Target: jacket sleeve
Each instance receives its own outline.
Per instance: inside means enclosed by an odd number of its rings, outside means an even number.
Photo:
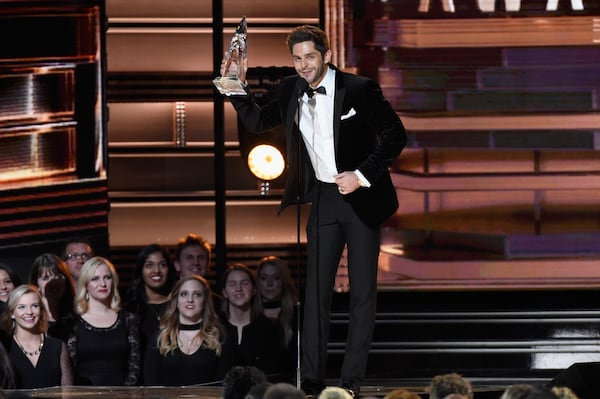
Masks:
[[[129,312],[124,310],[122,310],[127,324],[129,351],[128,368],[128,373],[125,385],[131,386],[132,385],[137,385],[140,379],[141,367],[140,346],[140,342],[138,326],[138,322],[136,316]]]
[[[399,117],[390,104],[384,96],[380,87],[374,80],[369,80],[365,86],[365,97],[366,122],[370,129],[375,133],[376,139],[374,150],[358,167],[361,173],[371,182],[377,181],[383,175],[388,173],[388,168],[399,155],[406,144],[407,138],[405,128]]]

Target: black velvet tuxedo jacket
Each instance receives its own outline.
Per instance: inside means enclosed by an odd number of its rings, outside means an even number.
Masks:
[[[336,69],[333,125],[335,156],[338,172],[359,170],[372,186],[368,188],[362,187],[345,197],[360,218],[369,226],[377,226],[394,214],[398,207],[398,200],[388,169],[394,159],[398,157],[406,143],[406,132],[401,120],[383,95],[380,87],[374,80],[340,71],[330,64],[330,68]],[[249,132],[258,134],[283,123],[286,145],[287,180],[279,212],[292,204],[309,202],[315,182],[315,174],[298,128],[299,108],[302,96],[307,86],[307,82],[297,74],[283,79],[276,92],[275,99],[261,107],[257,104],[248,88],[248,96],[231,96],[230,99],[241,121]]]

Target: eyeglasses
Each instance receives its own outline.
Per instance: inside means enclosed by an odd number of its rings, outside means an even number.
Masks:
[[[66,255],[66,260],[69,260],[80,259],[84,261],[86,261],[91,258],[91,254],[87,253],[70,253]]]

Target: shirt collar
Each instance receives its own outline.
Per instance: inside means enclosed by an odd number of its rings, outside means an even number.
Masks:
[[[330,97],[333,96],[334,91],[335,87],[335,70],[334,70],[328,66],[327,71],[323,79],[319,84],[317,87],[324,87],[326,91],[325,95]],[[306,95],[305,98],[307,98]]]
[[[320,86],[321,86],[325,87],[327,96],[333,96],[335,88],[335,70],[328,66],[327,71],[324,78],[320,84]]]

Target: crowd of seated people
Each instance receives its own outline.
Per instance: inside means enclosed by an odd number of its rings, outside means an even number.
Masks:
[[[211,245],[199,235],[189,233],[175,244],[172,255],[166,247],[153,243],[140,248],[127,290],[120,287],[119,270],[108,258],[96,255],[89,240],[78,238],[67,241],[60,254],[42,253],[34,259],[25,285],[11,266],[0,261],[0,384],[3,389],[28,389],[61,386],[179,386],[203,385],[223,386],[223,399],[271,399],[306,396],[294,386],[298,362],[297,333],[301,323],[296,286],[285,261],[275,256],[267,256],[257,261],[256,268],[240,262],[229,264],[218,282],[211,280]],[[457,373],[434,375],[425,393],[428,399],[477,399],[469,380]],[[545,384],[516,384],[507,387],[499,399],[582,399],[570,387]],[[424,396],[403,387],[380,396],[384,399],[417,399]],[[352,392],[337,388],[321,391],[320,399],[348,399]]]
[[[289,356],[296,334],[296,294],[287,266],[274,257],[260,263],[260,283],[257,283],[257,270],[241,263],[228,266],[222,281],[209,281],[211,250],[210,244],[198,234],[188,234],[177,242],[173,249],[173,257],[166,247],[153,243],[140,248],[127,289],[120,286],[119,269],[109,258],[96,254],[90,240],[79,237],[66,241],[59,254],[43,253],[35,258],[28,273],[28,284],[22,284],[18,273],[7,264],[0,263],[0,310],[2,317],[0,333],[0,381],[4,389],[38,388],[54,386],[181,386],[202,384],[221,385],[227,373],[234,367],[255,367],[276,382],[293,380],[294,360]]]

